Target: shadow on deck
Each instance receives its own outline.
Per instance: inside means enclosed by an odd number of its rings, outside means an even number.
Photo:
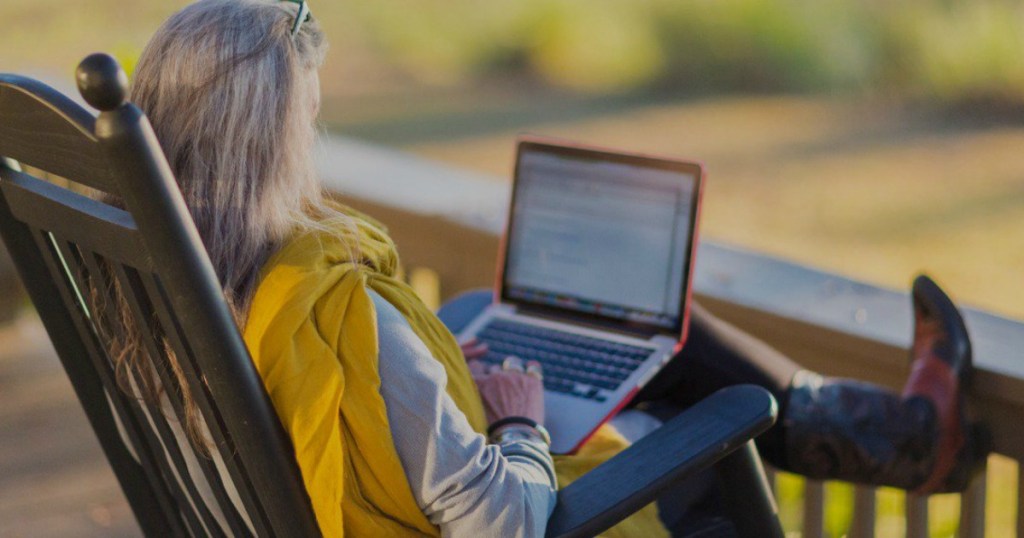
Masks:
[[[26,313],[14,322],[0,329],[0,484],[0,537],[62,536],[101,537],[137,536],[141,533],[39,320],[34,313]]]

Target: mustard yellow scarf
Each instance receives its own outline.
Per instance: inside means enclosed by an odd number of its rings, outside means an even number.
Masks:
[[[438,529],[429,522],[416,504],[395,449],[379,387],[376,315],[366,288],[372,289],[396,307],[448,373],[447,391],[478,433],[485,431],[486,423],[481,399],[454,337],[397,275],[399,264],[394,245],[379,224],[347,208],[356,226],[337,225],[331,233],[309,232],[298,235],[273,256],[264,267],[243,335],[277,412],[295,447],[296,457],[320,527],[325,536],[439,536]],[[627,443],[612,427],[603,427],[577,455],[556,458],[556,469],[562,487],[626,447]],[[607,536],[665,536],[653,504],[608,532]]]

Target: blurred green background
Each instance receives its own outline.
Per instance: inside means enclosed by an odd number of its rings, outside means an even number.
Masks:
[[[960,301],[1022,320],[1024,314],[1024,2],[1005,0],[497,0],[323,0],[310,3],[332,45],[322,76],[324,125],[333,133],[365,139],[507,178],[514,136],[524,131],[704,161],[710,173],[703,228],[708,236],[889,287],[904,289],[916,271],[927,270]],[[115,53],[129,69],[160,22],[187,2],[179,0],[4,0],[0,5],[0,71],[26,73],[69,87],[74,66],[85,54],[99,50]],[[1015,464],[998,461],[989,485],[990,536],[1013,534]],[[879,508],[881,536],[899,536],[900,493],[885,491]],[[951,535],[955,529],[956,497],[937,497],[932,501],[935,536]],[[849,490],[836,486],[829,507],[829,527],[837,536],[849,522]],[[799,482],[783,479],[782,498],[799,496]],[[785,516],[795,524],[799,517],[792,503]]]
[[[346,0],[311,3],[333,46],[322,75],[325,123],[331,131],[402,148],[506,178],[514,135],[526,131],[703,160],[711,173],[705,229],[711,236],[892,287],[903,288],[916,270],[928,270],[960,299],[1003,314],[1024,317],[1020,271],[1024,263],[1024,67],[1024,2],[1004,0],[816,0],[490,0]],[[73,67],[86,53],[101,49],[115,54],[130,68],[158,23],[187,2],[180,0],[5,0],[0,6],[0,68],[70,83]]]
[[[924,101],[945,106],[982,104],[994,110],[1019,111],[1024,100],[1024,64],[1021,60],[1024,14],[1020,2],[1005,0],[908,0],[893,2],[860,0],[495,0],[480,3],[469,0],[344,0],[313,3],[314,12],[327,29],[336,50],[326,72],[363,75],[357,86],[384,81],[370,72],[387,73],[406,82],[455,85],[473,84],[489,77],[525,77],[546,85],[594,94],[649,89],[685,94],[766,92],[831,93],[883,96]],[[113,49],[127,59],[136,55],[157,24],[185,1],[132,1],[6,0],[1,10],[6,28],[1,40],[4,64],[68,68],[89,48]],[[338,91],[346,80],[332,80],[325,86]]]

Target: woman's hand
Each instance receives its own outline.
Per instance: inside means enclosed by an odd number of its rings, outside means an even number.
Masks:
[[[488,352],[488,346],[474,337],[464,342],[460,342],[460,347],[464,356],[467,361],[471,361],[482,358]]]
[[[503,418],[511,416],[520,416],[529,418],[542,425],[545,419],[542,373],[540,364],[532,360],[524,366],[522,361],[515,357],[508,357],[502,365],[487,365],[476,359],[470,359],[467,353],[470,370],[478,386],[484,405],[488,423],[492,423]]]

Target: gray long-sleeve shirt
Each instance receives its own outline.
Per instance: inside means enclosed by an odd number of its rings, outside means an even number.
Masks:
[[[445,369],[434,358],[400,313],[386,300],[370,292],[377,311],[381,389],[396,450],[417,503],[431,522],[440,528],[443,536],[542,536],[556,499],[554,467],[546,446],[541,443],[521,441],[498,446],[488,444],[484,436],[472,430],[465,416],[446,392],[447,379]]]

